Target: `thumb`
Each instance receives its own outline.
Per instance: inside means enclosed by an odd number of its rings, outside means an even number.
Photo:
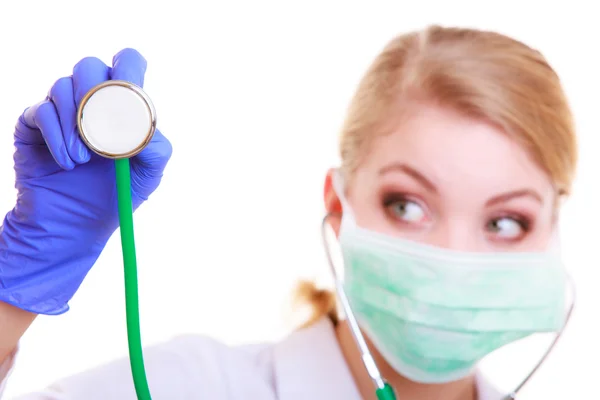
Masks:
[[[132,188],[142,199],[146,200],[151,193],[158,187],[165,168],[172,155],[172,146],[169,140],[157,129],[151,141],[145,149],[137,155],[131,159],[132,178]]]
[[[150,171],[162,171],[170,159],[172,152],[172,146],[169,140],[157,129],[156,129],[152,139],[145,149],[132,159],[132,163]]]

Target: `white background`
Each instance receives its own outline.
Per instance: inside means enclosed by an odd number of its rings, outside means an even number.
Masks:
[[[135,215],[139,255],[143,338],[145,344],[154,344],[181,333],[208,334],[230,344],[277,339],[286,334],[284,307],[297,278],[326,271],[318,229],[323,210],[322,187],[326,169],[337,163],[337,135],[346,106],[361,74],[381,48],[395,34],[434,23],[485,28],[509,34],[541,50],[561,76],[575,112],[580,137],[581,161],[574,194],[564,209],[562,226],[566,260],[578,287],[578,308],[561,344],[524,393],[522,399],[595,399],[600,353],[598,231],[600,224],[600,156],[599,48],[600,29],[590,2],[502,1],[493,2],[437,1],[271,1],[37,1],[3,2],[0,8],[0,129],[0,206],[6,211],[13,207],[12,134],[14,123],[25,107],[43,99],[56,78],[70,74],[73,65],[84,56],[96,56],[109,63],[114,53],[125,47],[136,47],[149,61],[145,85],[159,112],[159,128],[173,141],[174,154],[161,187]],[[39,317],[23,339],[19,361],[8,388],[7,397],[43,386],[61,377],[126,354],[123,284],[119,244],[117,234],[71,303],[72,310],[60,317]],[[539,353],[539,346],[526,344],[503,352],[485,367],[494,381],[507,390],[514,385]]]

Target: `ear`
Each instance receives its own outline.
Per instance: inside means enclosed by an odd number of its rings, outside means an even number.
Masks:
[[[342,205],[340,199],[338,195],[334,189],[333,182],[333,176],[335,172],[335,169],[330,169],[326,176],[324,188],[324,200],[326,212],[329,214],[334,214],[329,217],[327,222],[332,228],[338,237],[341,223],[341,217],[343,213]]]

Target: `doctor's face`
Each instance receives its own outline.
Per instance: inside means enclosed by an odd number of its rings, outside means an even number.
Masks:
[[[480,252],[501,251],[527,251],[544,250],[553,234],[556,196],[550,178],[530,157],[526,150],[505,133],[489,124],[464,117],[452,111],[432,106],[422,106],[390,134],[375,138],[351,181],[346,194],[359,226],[383,233],[449,249]],[[326,186],[326,198],[337,198],[333,192],[329,175]]]

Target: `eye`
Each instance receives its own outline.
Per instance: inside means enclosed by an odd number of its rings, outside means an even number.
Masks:
[[[529,229],[529,224],[526,220],[513,217],[503,217],[494,219],[493,219],[487,223],[486,230],[501,239],[506,240],[514,240],[523,236]]]
[[[425,217],[426,213],[422,206],[416,202],[408,199],[398,199],[389,202],[388,201],[386,205],[392,217],[409,223],[418,223],[422,221]]]

